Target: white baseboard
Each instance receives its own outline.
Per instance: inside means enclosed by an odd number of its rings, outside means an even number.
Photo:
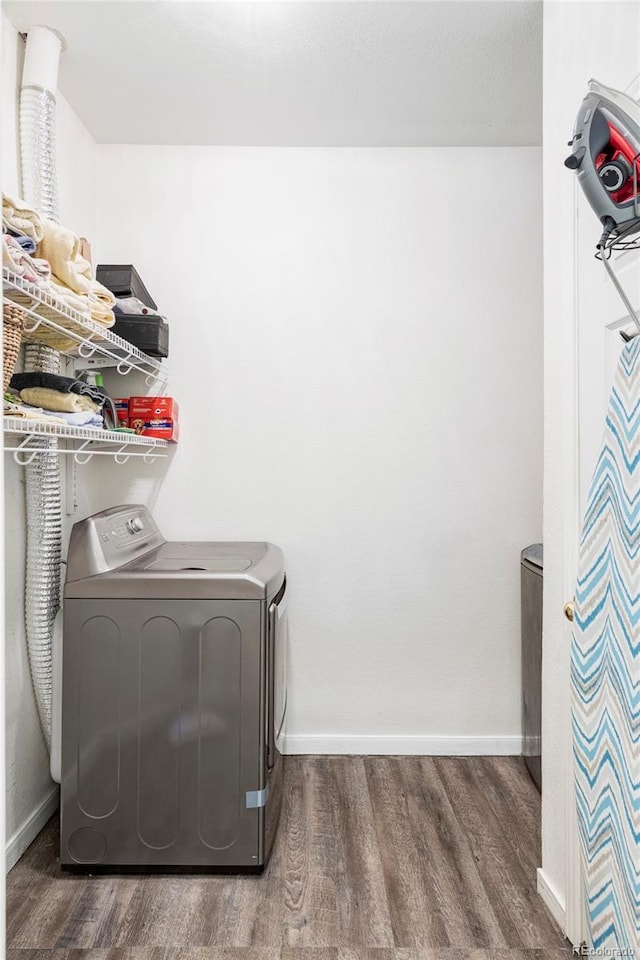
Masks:
[[[59,787],[56,783],[46,795],[38,806],[11,837],[7,840],[5,854],[6,868],[7,872],[12,868],[58,808],[59,802]]]
[[[537,891],[547,908],[562,930],[564,935],[566,932],[566,909],[565,904],[553,886],[547,878],[542,868],[537,868]]]
[[[454,736],[446,737],[414,735],[403,736],[381,735],[340,736],[336,735],[294,735],[285,735],[283,749],[284,754],[375,755],[451,756],[520,755],[522,751],[522,736]]]

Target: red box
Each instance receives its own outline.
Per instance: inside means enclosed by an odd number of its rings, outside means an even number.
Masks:
[[[179,435],[179,409],[176,400],[171,397],[159,396],[129,397],[129,426],[142,435],[160,438],[177,443]]]
[[[113,401],[116,411],[119,426],[128,427],[129,425],[129,398],[115,398]]]
[[[165,396],[133,396],[129,398],[129,417],[143,419],[143,420],[166,419],[178,420],[179,410],[177,402],[174,398]]]

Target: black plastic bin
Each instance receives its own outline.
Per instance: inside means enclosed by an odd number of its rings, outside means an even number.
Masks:
[[[162,317],[145,315],[125,315],[116,313],[116,322],[112,329],[114,333],[131,343],[139,349],[151,356],[161,358],[168,358],[169,348],[169,327]]]
[[[134,266],[130,264],[115,265],[111,264],[99,264],[96,270],[96,279],[106,287],[118,298],[135,297],[139,299],[151,310],[157,310],[157,305],[152,298]]]

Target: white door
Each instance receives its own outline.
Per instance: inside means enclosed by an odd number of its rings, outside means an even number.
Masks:
[[[576,267],[576,371],[577,375],[576,412],[576,496],[578,509],[573,515],[579,523],[585,511],[594,468],[601,451],[605,417],[616,366],[624,343],[621,334],[636,335],[639,331],[600,260],[594,259],[593,248],[601,229],[600,223],[579,190],[576,199],[575,209]],[[640,250],[613,252],[609,262],[636,312],[640,312]],[[586,890],[593,894],[593,878],[580,882],[579,850],[574,850],[572,868],[576,875],[573,882],[579,891]],[[578,896],[578,900],[580,940],[587,940],[584,897]],[[580,530],[576,529],[574,537],[576,558]],[[577,837],[574,831],[574,842],[577,847]]]
[[[562,616],[563,603],[572,597],[575,584],[581,520],[593,468],[599,451],[612,375],[622,344],[619,327],[631,328],[623,305],[594,254],[602,228],[578,187],[577,178],[562,166],[580,102],[591,78],[640,97],[640,3],[609,0],[590,2],[544,1],[544,133],[543,156],[545,212],[545,575],[543,677],[543,861],[538,888],[575,945],[584,939],[579,851],[575,807],[571,729],[569,720],[571,624]],[[640,306],[640,253],[616,256],[613,264],[632,301]]]

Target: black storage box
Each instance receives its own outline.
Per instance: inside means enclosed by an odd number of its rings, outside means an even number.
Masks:
[[[96,271],[96,279],[114,294],[117,298],[136,297],[152,310],[157,310],[157,305],[151,297],[134,266],[130,265],[98,265]]]
[[[169,335],[169,326],[162,317],[145,315],[127,315],[115,313],[116,319],[115,325],[111,328],[113,332],[135,346],[142,351],[151,356],[158,357],[168,357]]]

